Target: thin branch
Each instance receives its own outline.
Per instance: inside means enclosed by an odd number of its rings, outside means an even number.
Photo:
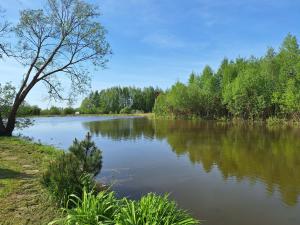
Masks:
[[[52,83],[45,79],[42,79],[42,81],[46,82],[49,86],[50,92],[53,91],[54,91],[56,95],[57,95],[60,100],[69,100],[67,99],[66,99],[62,96],[60,95],[58,90],[56,88]]]

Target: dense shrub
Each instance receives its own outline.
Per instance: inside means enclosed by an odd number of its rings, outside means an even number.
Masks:
[[[62,113],[65,115],[71,115],[75,114],[76,109],[75,111],[75,109],[71,107],[66,107],[68,108],[64,108]]]
[[[63,206],[67,203],[69,195],[74,194],[81,196],[82,194],[82,190],[84,186],[84,179],[86,178],[83,172],[81,167],[80,162],[74,154],[65,153],[60,156],[54,161],[50,163],[48,169],[44,174],[42,179],[42,183],[47,187],[51,194],[58,203]]]
[[[41,114],[41,109],[37,106],[32,106],[26,103],[22,104],[24,105],[21,105],[18,111],[18,116],[22,117],[25,116],[37,116]]]
[[[130,107],[123,107],[125,108],[121,109],[119,113],[122,114],[130,114],[132,110]]]
[[[93,178],[100,172],[102,165],[102,155],[100,150],[96,147],[94,142],[91,141],[91,136],[88,134],[85,140],[80,142],[75,139],[72,145],[69,150],[69,153],[65,153],[61,154],[58,158],[50,163],[46,171],[43,175],[42,179],[42,183],[50,192],[53,197],[60,205],[65,206],[67,202],[70,195],[74,194],[81,197],[82,193],[83,187],[87,187],[88,190],[92,190],[95,184]]]
[[[82,168],[83,171],[92,175],[95,176],[99,173],[102,167],[102,153],[91,139],[91,135],[88,133],[85,139],[86,140],[84,140],[80,142],[76,139],[74,140],[72,145],[69,149],[70,153],[74,154],[79,161],[80,161]]]

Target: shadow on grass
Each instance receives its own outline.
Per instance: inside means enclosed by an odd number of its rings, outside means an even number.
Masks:
[[[16,179],[31,178],[32,176],[33,175],[29,175],[25,173],[18,172],[13,170],[2,168],[0,168],[0,179]]]

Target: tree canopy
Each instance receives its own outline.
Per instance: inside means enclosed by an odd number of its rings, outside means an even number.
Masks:
[[[187,84],[178,82],[174,85],[164,94],[159,96],[154,107],[154,111],[157,115],[181,117],[196,116],[211,119],[222,117],[239,117],[245,119],[263,119],[274,116],[300,120],[300,49],[296,37],[289,33],[284,40],[278,52],[271,48],[267,50],[265,56],[258,58],[254,57],[246,58],[239,58],[231,61],[225,58],[216,72],[215,72],[207,65],[201,74],[192,73]]]
[[[83,100],[81,104],[80,111],[83,113],[129,113],[134,110],[137,111],[147,112],[151,112],[155,102],[156,97],[163,91],[159,89],[151,87],[146,87],[142,89],[133,87],[112,87],[110,88],[101,90],[90,93],[90,95]]]
[[[88,73],[87,66],[91,65],[104,67],[107,61],[107,56],[111,52],[110,47],[106,40],[106,31],[98,19],[100,14],[97,7],[82,0],[48,0],[45,9],[30,9],[21,11],[19,22],[10,29],[6,29],[6,23],[0,23],[0,39],[2,36],[1,31],[6,32],[12,31],[15,35],[17,39],[11,39],[9,43],[10,48],[5,49],[6,56],[14,58],[28,71],[24,74],[20,74],[21,85],[14,93],[13,100],[9,106],[9,112],[7,116],[1,112],[0,129],[0,135],[10,135],[14,129],[18,110],[28,94],[36,84],[43,83],[46,87],[45,91],[51,98],[72,101],[76,95],[74,93],[80,94],[85,92],[88,88],[90,83],[90,77]],[[69,95],[65,96],[65,92],[66,80],[69,80],[70,88]],[[0,46],[3,53],[3,46],[7,47],[1,39]]]

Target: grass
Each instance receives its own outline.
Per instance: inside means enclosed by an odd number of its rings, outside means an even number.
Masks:
[[[33,224],[46,224],[61,214],[60,212],[54,203],[49,199],[48,192],[41,186],[40,181],[41,176],[49,161],[56,157],[59,152],[52,147],[36,144],[16,138],[0,138],[0,224],[10,224],[14,225]]]
[[[116,199],[114,192],[106,191],[102,191],[97,195],[84,191],[82,198],[74,195],[69,201],[76,207],[69,209],[67,206],[65,210],[67,215],[65,218],[54,220],[51,224],[73,225],[76,224],[97,225],[101,224],[110,225],[194,225],[199,224],[198,220],[194,219],[185,211],[178,208],[177,204],[169,199],[167,195],[162,196],[152,193],[150,193],[142,197],[139,201],[131,200],[126,198],[120,199]]]

